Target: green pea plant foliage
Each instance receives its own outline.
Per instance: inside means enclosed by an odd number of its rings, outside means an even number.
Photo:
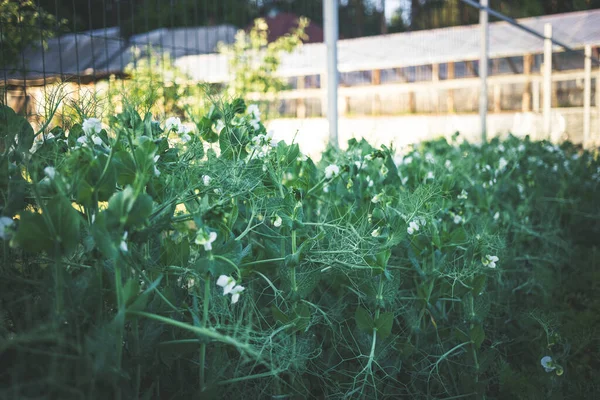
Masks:
[[[160,122],[130,106],[102,122],[87,115],[73,118],[67,131],[57,126],[35,133],[27,121],[6,107],[0,108],[0,326],[0,398],[180,399],[445,398],[585,399],[597,392],[599,299],[598,294],[600,166],[597,152],[584,151],[567,142],[560,146],[513,137],[479,145],[441,139],[398,151],[389,147],[374,148],[365,141],[350,140],[346,150],[328,149],[318,163],[303,155],[296,144],[277,143],[261,122],[256,106],[235,100],[215,103],[210,111],[183,124],[175,117]]]

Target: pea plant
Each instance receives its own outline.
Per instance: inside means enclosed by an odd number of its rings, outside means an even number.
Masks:
[[[0,317],[0,398],[134,398],[510,398],[589,397],[598,388],[591,384],[599,357],[596,330],[600,319],[597,296],[600,176],[599,155],[567,143],[560,146],[513,137],[480,145],[442,139],[402,149],[385,146],[374,148],[365,141],[351,140],[345,150],[328,149],[318,163],[303,155],[297,145],[277,141],[263,125],[259,109],[239,99],[217,103],[204,115],[190,113],[189,122],[174,116],[161,122],[131,106],[112,116],[75,114],[67,128],[45,126],[39,133],[7,107],[0,108],[0,238],[1,242]]]

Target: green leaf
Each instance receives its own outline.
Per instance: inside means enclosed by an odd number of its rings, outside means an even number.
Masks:
[[[18,229],[14,237],[11,242],[11,244],[21,247],[24,251],[32,253],[38,253],[42,251],[50,252],[52,250],[53,242],[47,225],[42,215],[40,214],[29,212],[28,211],[22,213],[19,220]]]
[[[118,184],[122,186],[131,185],[135,180],[136,173],[136,169],[135,164],[133,158],[129,152],[125,151],[119,151],[114,154],[113,158],[113,162],[115,167],[117,180]]]
[[[375,324],[371,315],[366,309],[362,307],[358,307],[355,313],[355,318],[358,328],[366,332],[371,333],[375,327]]]
[[[143,292],[136,296],[136,298],[132,301],[128,302],[128,311],[143,311],[146,307],[150,296],[158,286],[163,278],[161,274],[157,279],[148,286]]]
[[[486,280],[486,276],[484,275],[478,275],[474,277],[471,285],[473,289],[472,288],[472,293],[474,296],[478,296],[482,291],[484,287]]]
[[[190,253],[190,245],[188,240],[186,239],[177,242],[167,237],[162,244],[162,251],[160,257],[160,261],[163,266],[180,266],[185,267],[188,265]]]
[[[464,228],[461,227],[456,229],[451,233],[450,238],[450,245],[458,245],[463,244],[465,243],[467,238],[467,234]]]
[[[56,236],[52,238],[60,243],[61,251],[63,255],[67,255],[73,252],[79,244],[79,236],[81,220],[80,214],[72,207],[71,202],[64,197],[59,196],[50,200],[46,207],[54,228],[54,232]]]
[[[388,337],[391,333],[392,328],[394,320],[394,315],[390,312],[381,313],[375,322],[375,327],[377,330],[377,334],[380,338],[384,339]]]
[[[485,333],[481,324],[476,324],[471,328],[470,333],[470,337],[471,341],[475,344],[476,348],[480,348],[481,345],[485,338]]]
[[[275,306],[272,306],[271,309],[274,320],[284,325],[288,323],[289,323],[289,317]]]

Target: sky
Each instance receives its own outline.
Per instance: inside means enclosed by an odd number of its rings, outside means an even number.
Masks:
[[[410,0],[385,0],[386,10],[386,18],[389,22],[396,11],[400,7],[402,7],[403,13],[403,17],[404,21],[407,21],[409,16]]]

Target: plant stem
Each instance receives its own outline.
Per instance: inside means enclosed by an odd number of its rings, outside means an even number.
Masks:
[[[203,313],[201,325],[202,329],[206,329],[208,319],[210,296],[210,275],[207,273],[205,276],[204,294],[203,303]],[[199,380],[200,393],[205,390],[205,366],[206,348],[206,344],[207,343],[203,342],[200,347],[200,352],[199,361],[200,365]]]

